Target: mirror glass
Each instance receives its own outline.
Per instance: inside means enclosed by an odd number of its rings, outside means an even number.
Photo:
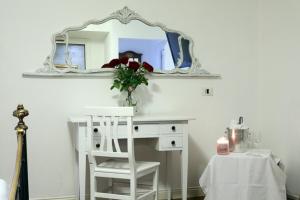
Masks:
[[[72,30],[68,31],[63,35],[57,35],[55,39],[55,52],[53,58],[53,64],[58,69],[72,68],[84,71],[85,70],[101,69],[102,65],[109,62],[110,60],[126,56],[135,61],[142,62],[146,62],[153,66],[156,71],[163,71],[174,70],[175,68],[188,69],[192,66],[192,60],[190,50],[190,41],[177,32],[171,32],[162,30],[160,27],[147,25],[139,20],[132,20],[127,24],[122,24],[118,19],[113,19],[101,24],[90,24],[85,28],[78,30]]]
[[[74,26],[68,27],[52,36],[52,50],[50,55],[46,57],[43,68],[36,69],[37,75],[54,76],[72,76],[77,77],[82,75],[87,76],[112,76],[114,69],[110,68],[103,68],[102,66],[117,58],[128,57],[130,61],[146,62],[154,68],[153,76],[192,77],[217,77],[220,75],[212,74],[203,69],[197,58],[195,57],[193,52],[194,44],[191,38],[180,31],[171,29],[158,22],[152,23],[142,17],[134,11],[126,7],[114,12],[107,17],[101,20],[91,20],[86,22],[80,26]]]

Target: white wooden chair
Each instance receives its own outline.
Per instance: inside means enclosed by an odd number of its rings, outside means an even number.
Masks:
[[[151,162],[135,161],[134,146],[132,127],[132,118],[134,114],[132,107],[93,107],[87,108],[87,114],[89,117],[87,124],[89,147],[88,157],[90,165],[91,194],[91,200],[95,200],[96,198],[130,200],[138,200],[147,199],[154,197],[153,199],[157,200],[158,198],[159,162]],[[97,192],[97,183],[101,177],[111,179],[109,180],[118,179],[127,179],[130,183],[130,190],[129,195],[121,194],[114,194],[115,189],[113,188],[112,192]],[[142,194],[137,193],[137,179],[149,174],[153,174],[153,187],[148,191]],[[127,151],[121,151],[118,139],[116,137],[121,129],[127,131]],[[95,143],[93,139],[96,131],[100,140],[100,146],[95,148]],[[108,158],[108,160],[101,162],[98,157],[102,157]]]

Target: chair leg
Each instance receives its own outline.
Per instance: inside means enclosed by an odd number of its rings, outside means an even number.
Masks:
[[[113,180],[114,179],[110,178],[108,180],[108,187],[112,188],[111,189],[111,192],[114,193]]]
[[[158,184],[159,186],[159,167],[157,167],[154,173],[153,178],[153,190],[157,192],[155,192],[155,198],[153,199],[158,200],[158,195],[159,189]]]
[[[137,189],[137,179],[134,177],[130,179],[130,195],[132,198],[132,200],[136,200],[137,198],[137,191],[136,193]]]
[[[96,200],[95,196],[95,192],[97,187],[97,181],[95,176],[94,178],[94,168],[91,164],[90,171],[90,200]]]

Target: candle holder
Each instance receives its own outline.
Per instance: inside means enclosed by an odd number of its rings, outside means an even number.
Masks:
[[[229,142],[227,138],[226,137],[222,137],[218,139],[217,142],[217,154],[222,155],[228,155],[229,153]]]

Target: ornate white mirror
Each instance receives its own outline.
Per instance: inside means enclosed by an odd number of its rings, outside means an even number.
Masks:
[[[211,74],[202,68],[196,57],[194,56],[192,39],[180,31],[170,29],[160,23],[151,23],[143,18],[139,15],[126,7],[113,13],[108,17],[102,20],[91,20],[78,27],[69,27],[54,35],[52,39],[53,46],[50,54],[46,59],[44,66],[46,67],[37,70],[37,73],[59,75],[67,75],[71,74],[82,75],[96,75],[94,74],[104,75],[111,74],[114,69],[102,68],[103,65],[113,59],[126,56],[133,60],[140,62],[146,62],[153,66],[154,70],[154,75],[177,76],[190,76],[217,77],[218,75]]]

